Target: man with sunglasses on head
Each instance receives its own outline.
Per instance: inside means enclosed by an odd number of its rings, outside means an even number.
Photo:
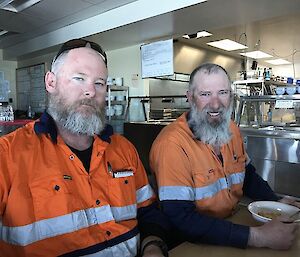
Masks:
[[[156,207],[154,194],[148,182],[144,168],[133,145],[122,136],[113,134],[111,126],[105,124],[105,105],[107,70],[107,56],[98,44],[81,39],[75,39],[64,43],[53,61],[51,69],[45,76],[45,83],[48,96],[47,109],[39,120],[28,124],[12,133],[0,138],[0,257],[33,256],[72,256],[131,257],[135,256],[162,257],[168,255],[166,246],[163,240],[165,236],[166,222]]]
[[[260,247],[267,247],[275,249],[288,249],[291,245],[295,236],[297,224],[284,224],[276,219],[260,227],[251,227],[235,224],[224,219],[233,214],[241,197],[245,195],[256,200],[271,200],[275,201],[279,199],[264,180],[255,172],[255,168],[247,160],[242,137],[238,128],[231,119],[233,98],[230,79],[225,69],[219,65],[208,63],[199,66],[191,74],[187,96],[191,107],[189,112],[185,113],[175,121],[163,129],[154,142],[150,154],[150,165],[156,176],[161,206],[163,211],[178,230],[185,240],[220,245],[225,245],[242,248],[249,246]],[[283,197],[282,202],[289,201]]]

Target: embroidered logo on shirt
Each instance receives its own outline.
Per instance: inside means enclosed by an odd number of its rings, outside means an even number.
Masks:
[[[68,175],[63,175],[63,178],[66,180],[72,180],[72,176]]]

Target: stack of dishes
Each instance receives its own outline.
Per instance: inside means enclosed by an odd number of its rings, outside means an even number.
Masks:
[[[289,86],[291,87],[287,87],[286,90],[287,94],[290,95],[294,95],[296,92],[296,88],[297,90],[296,86]]]
[[[117,116],[121,116],[123,112],[123,106],[121,105],[114,105],[115,115]]]
[[[283,95],[285,93],[286,89],[285,87],[276,87],[275,91],[277,95]]]

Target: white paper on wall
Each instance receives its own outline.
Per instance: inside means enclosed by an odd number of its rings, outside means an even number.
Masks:
[[[159,76],[171,75],[174,73],[173,60],[173,38],[168,40],[160,41],[148,44],[141,46],[141,56],[142,74],[142,78],[156,77]]]

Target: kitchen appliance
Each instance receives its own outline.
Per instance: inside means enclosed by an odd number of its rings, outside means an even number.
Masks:
[[[189,109],[189,104],[187,100],[186,93],[188,89],[188,82],[184,81],[180,81],[165,79],[150,79],[149,82],[150,107],[149,119],[158,120],[164,120],[175,119],[181,115],[181,114]]]

